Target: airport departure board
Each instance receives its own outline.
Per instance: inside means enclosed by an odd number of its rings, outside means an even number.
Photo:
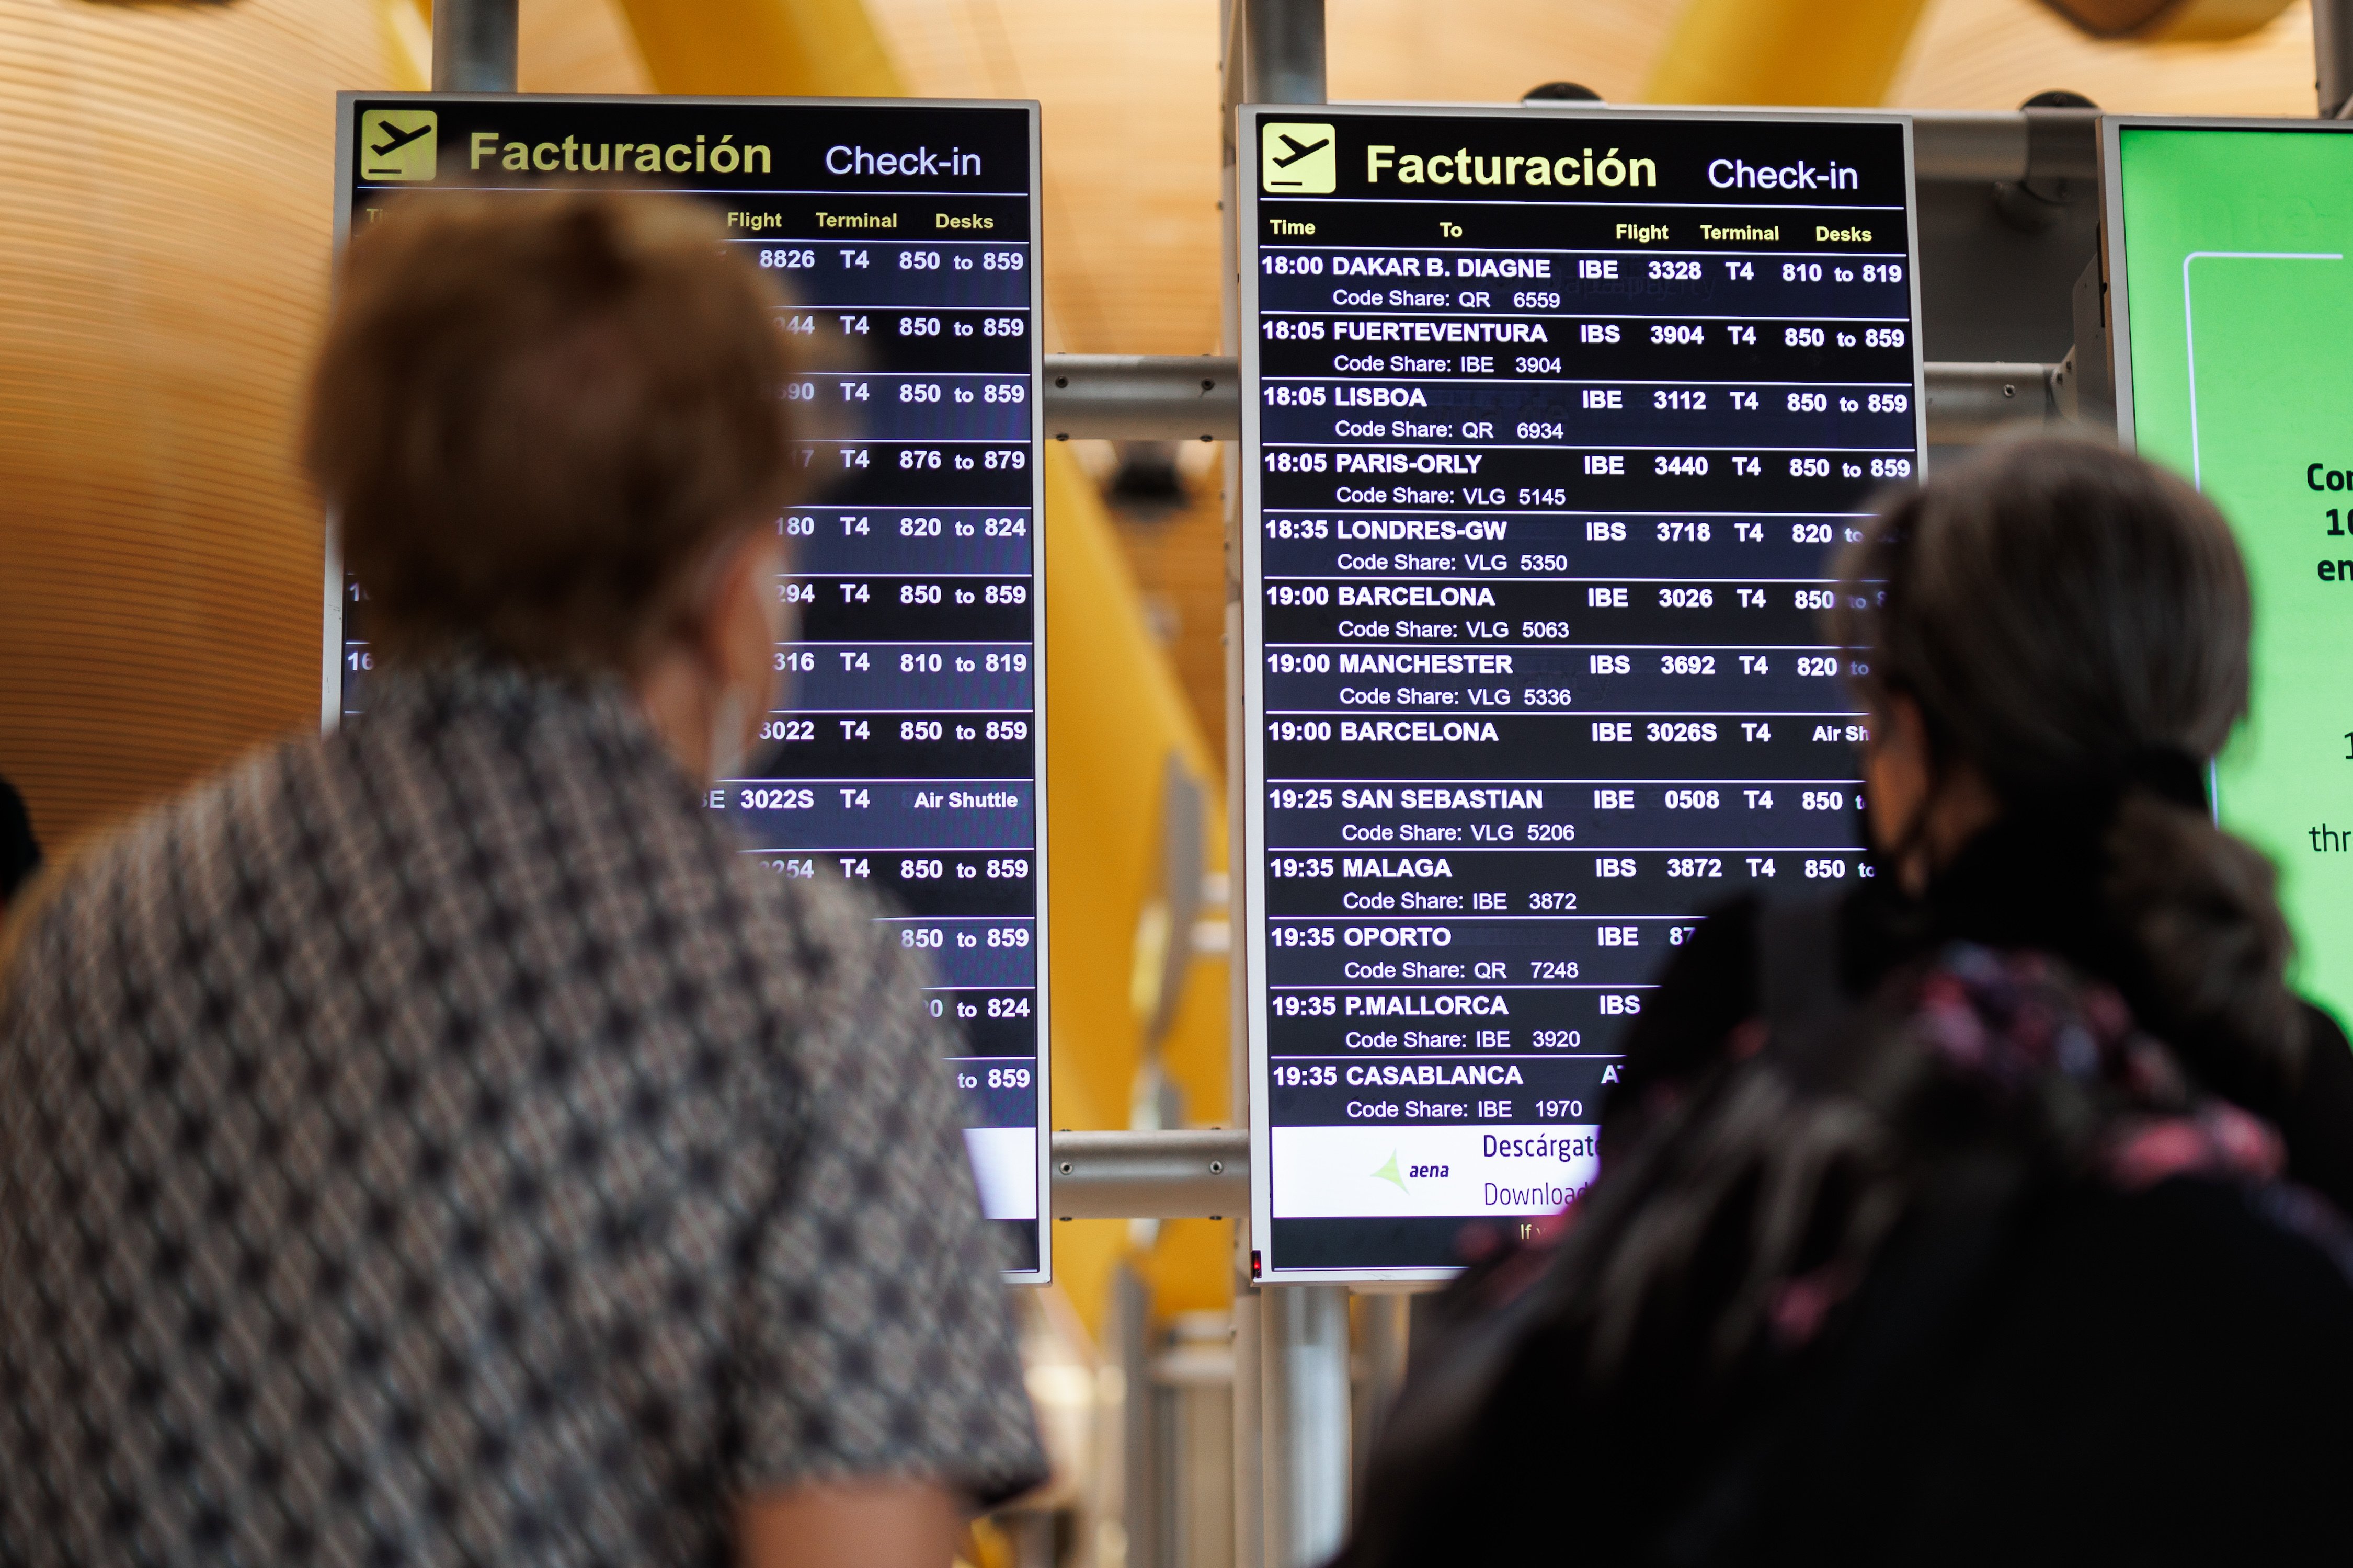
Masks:
[[[2279,868],[2281,899],[2297,936],[2297,984],[2344,1017],[2353,1007],[2353,709],[2342,673],[2353,653],[2353,452],[2346,440],[2346,410],[2353,405],[2353,367],[2343,352],[2353,313],[2353,127],[2325,121],[2218,121],[2115,118],[2104,122],[2108,266],[2121,435],[2142,453],[2188,476],[2230,518],[2247,563],[2255,607],[2252,715],[2215,768],[2215,803],[2221,824],[2263,848]]]
[[[553,186],[611,185],[679,192],[712,204],[731,244],[780,283],[782,323],[806,367],[785,392],[798,416],[804,500],[774,521],[795,552],[776,592],[798,612],[798,637],[776,649],[787,696],[765,723],[754,776],[720,781],[707,803],[741,826],[751,858],[778,878],[842,877],[881,894],[895,940],[931,961],[930,1011],[959,1024],[960,1054],[940,1064],[964,1089],[969,1147],[985,1211],[1007,1236],[1009,1278],[1036,1283],[1050,1276],[1043,1205],[1047,1089],[1040,510],[1037,112],[1033,104],[343,94],[340,103],[338,244],[387,202],[464,187],[533,200]],[[364,710],[369,658],[364,600],[330,556],[324,700],[328,722]]]
[[[1834,593],[1830,552],[1853,535],[1874,490],[1917,476],[1924,435],[1908,122],[1899,116],[1322,107],[1240,110],[1244,617],[1248,1014],[1253,1079],[1253,1251],[1260,1279],[1294,1281],[1431,1278],[1564,1205],[1593,1178],[1597,1121],[1646,990],[1703,910],[1745,889],[1833,889],[1862,875],[1854,752],[1862,729],[1821,626]]]

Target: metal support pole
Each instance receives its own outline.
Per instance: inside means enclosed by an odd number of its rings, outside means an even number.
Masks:
[[[1234,440],[1240,435],[1237,361],[1231,356],[1049,355],[1042,398],[1050,439]]]
[[[1237,362],[1230,356],[1173,357],[1049,355],[1042,403],[1047,429],[1058,438],[1238,439],[1241,426]],[[1929,363],[1926,366],[1931,444],[1963,445],[1981,440],[1996,426],[2024,421],[2036,424],[2054,416],[2047,389],[2059,367],[2032,363]],[[1246,1094],[1246,1085],[1237,1081],[1236,1093]],[[1240,805],[1229,802],[1239,823]]]
[[[1265,1542],[1263,1415],[1262,1300],[1252,1276],[1253,1238],[1248,1184],[1244,1181],[1232,1228],[1233,1369],[1230,1410],[1232,1422],[1234,1568],[1263,1568]],[[1227,704],[1227,756],[1243,756],[1244,698],[1240,655],[1242,634],[1241,606],[1238,599],[1239,544],[1233,533],[1233,516],[1239,506],[1238,445],[1226,444],[1228,600],[1224,607]],[[1247,944],[1237,939],[1229,944],[1229,1073],[1232,1121],[1241,1128],[1246,1153],[1251,1107],[1246,976]],[[1247,799],[1241,768],[1229,767],[1229,910],[1235,933],[1245,929],[1246,890],[1242,827]],[[1225,169],[1227,200],[1234,195],[1231,164]]]
[[[2050,179],[2096,179],[2098,172],[2097,110],[2038,108],[2015,111],[1925,110],[1913,114],[1915,175],[1920,182],[2014,182],[2031,177]]]
[[[1249,1141],[1246,1130],[1196,1129],[1151,1131],[1056,1131],[1051,1138],[1050,1211],[1058,1219],[1224,1217],[1246,1214],[1249,1206]]]
[[[2058,418],[2056,379],[2061,367],[2033,363],[1931,362],[1926,368],[1927,430],[1932,446],[1966,446],[1989,440],[1997,431],[2023,424],[2044,425]]]
[[[1389,1412],[1403,1387],[1408,1369],[1413,1294],[1386,1291],[1359,1294],[1357,1303],[1362,1376],[1357,1394],[1353,1474],[1360,1489],[1368,1461]]]
[[[2353,0],[2311,0],[2318,118],[2343,119],[2353,105]]]
[[[1246,1215],[1234,1225],[1237,1247],[1233,1336],[1232,1422],[1234,1568],[1263,1568],[1265,1562],[1265,1473],[1263,1433],[1263,1294],[1250,1284],[1246,1261],[1250,1226]]]
[[[437,92],[512,93],[517,88],[518,0],[435,0],[432,14],[432,89]]]
[[[1233,1374],[1230,1410],[1232,1423],[1234,1568],[1265,1568],[1262,1325],[1261,1297],[1252,1279],[1252,1223],[1247,1200],[1232,1213]],[[1247,98],[1248,0],[1220,0],[1219,19],[1220,181],[1220,354],[1237,364],[1240,340],[1239,285],[1237,105]],[[1240,475],[1238,441],[1228,440],[1221,454],[1225,570],[1224,637],[1228,758],[1240,759],[1243,754],[1244,669],[1241,664]],[[1229,956],[1229,1123],[1248,1134],[1252,1105],[1247,1026],[1248,943],[1234,939]],[[1228,768],[1229,921],[1237,939],[1247,927],[1246,789],[1240,766]],[[1236,384],[1234,431],[1239,436],[1240,394]]]
[[[1260,1289],[1264,1378],[1265,1568],[1317,1568],[1337,1551],[1345,1536],[1349,1508],[1351,1399],[1348,1295],[1345,1287],[1291,1285]]]
[[[1162,1562],[1159,1549],[1162,1534],[1155,1482],[1158,1461],[1151,1372],[1150,1292],[1134,1268],[1124,1261],[1113,1272],[1109,1327],[1120,1370],[1121,1405],[1118,1449],[1116,1514],[1124,1538],[1126,1568],[1176,1568]]]
[[[1326,100],[1324,0],[1240,0],[1244,8],[1245,54],[1244,92],[1240,101],[1276,104],[1320,104]]]
[[[1337,1286],[1257,1289],[1249,1267],[1252,1239],[1246,1216],[1237,1224],[1235,1426],[1237,1568],[1312,1568],[1337,1548],[1345,1532],[1348,1495],[1349,1343],[1346,1292]],[[1324,0],[1221,0],[1221,349],[1229,356],[1239,350],[1237,197],[1244,161],[1235,144],[1235,107],[1242,102],[1317,104],[1326,101]],[[1239,468],[1230,443],[1226,462],[1229,736],[1237,734],[1240,681]],[[1251,1094],[1245,1033],[1246,945],[1236,941],[1231,973],[1234,1030],[1233,1121],[1246,1127]],[[1237,931],[1246,928],[1244,811],[1229,814],[1230,917]],[[1239,431],[1239,386],[1232,426],[1200,426],[1201,433]],[[1237,808],[1241,804],[1240,768],[1228,770]]]

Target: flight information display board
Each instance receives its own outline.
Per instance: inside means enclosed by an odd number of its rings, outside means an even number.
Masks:
[[[776,592],[798,611],[799,637],[776,649],[787,695],[763,724],[765,751],[753,776],[719,781],[707,803],[736,820],[756,863],[780,878],[843,877],[881,893],[898,942],[931,960],[930,1011],[958,1023],[959,1053],[941,1064],[965,1092],[967,1142],[986,1212],[1005,1234],[1012,1279],[1039,1283],[1051,1276],[1044,1207],[1047,1098],[1042,587],[1038,239],[1039,130],[1034,104],[343,94],[340,101],[337,244],[386,202],[454,189],[501,191],[529,202],[554,185],[667,189],[711,203],[731,244],[777,279],[789,304],[779,315],[806,367],[786,392],[799,414],[806,498],[774,523],[795,552]],[[364,709],[369,657],[364,598],[334,561],[331,538],[323,700],[328,723]]]
[[[2342,674],[2353,654],[2353,457],[2344,435],[2353,381],[2337,323],[2353,323],[2353,127],[2325,121],[2217,121],[2119,118],[2104,121],[2111,322],[2120,433],[2141,452],[2188,475],[2232,521],[2249,569],[2255,609],[2252,717],[2216,765],[2214,800],[2221,823],[2260,847],[2281,869],[2281,896],[2299,942],[2299,984],[2344,1016],[2353,1006],[2353,708]]]
[[[1747,888],[1831,887],[1862,875],[1853,747],[1862,730],[1821,629],[1833,547],[1852,536],[1873,489],[1916,476],[1924,447],[1909,123],[1900,116],[1439,109],[1242,109],[1246,189],[1241,205],[1248,1011],[1253,1078],[1253,1248],[1264,1280],[1434,1278],[1461,1261],[1468,1228],[1520,1235],[1592,1180],[1597,1118],[1646,988],[1704,908]]]

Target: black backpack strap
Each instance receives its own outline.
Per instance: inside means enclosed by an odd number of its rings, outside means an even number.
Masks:
[[[1772,1048],[1795,1058],[1809,1055],[1851,1004],[1841,979],[1841,900],[1835,895],[1817,895],[1767,902],[1759,909],[1756,927],[1759,1009]]]

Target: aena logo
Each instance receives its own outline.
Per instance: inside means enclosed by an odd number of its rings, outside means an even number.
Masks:
[[[1261,126],[1261,186],[1265,192],[1283,194],[1332,194],[1336,187],[1336,132],[1333,124],[1315,122],[1267,122]]]
[[[421,110],[380,110],[363,112],[359,121],[360,171],[363,179],[418,182],[434,180],[438,170],[438,116],[435,111]]]
[[[1397,1151],[1393,1149],[1391,1154],[1383,1165],[1371,1173],[1372,1178],[1388,1181],[1397,1186],[1400,1192],[1408,1192],[1407,1178],[1442,1178],[1450,1174],[1450,1167],[1443,1164],[1415,1164],[1401,1171]]]

